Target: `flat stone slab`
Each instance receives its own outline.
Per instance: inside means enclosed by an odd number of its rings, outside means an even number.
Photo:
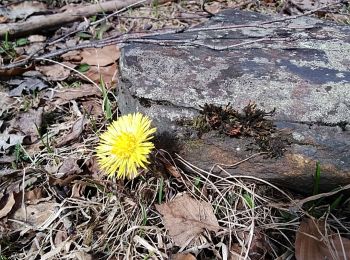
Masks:
[[[120,81],[118,95],[119,108],[122,113],[140,111],[152,117],[161,135],[165,133],[178,141],[178,154],[196,166],[209,170],[214,163],[233,164],[252,155],[246,148],[252,140],[248,138],[233,138],[213,133],[205,134],[199,137],[192,127],[184,127],[181,121],[194,119],[206,103],[221,106],[229,104],[237,110],[242,109],[252,101],[265,111],[276,109],[273,119],[276,126],[290,135],[291,141],[282,157],[276,158],[256,157],[228,171],[233,174],[253,175],[301,190],[311,189],[316,160],[321,163],[322,174],[321,185],[325,189],[350,182],[350,27],[338,25],[312,18],[302,17],[295,19],[234,10],[226,10],[203,25],[182,33],[164,35],[153,38],[147,38],[132,42],[122,49],[120,64]]]

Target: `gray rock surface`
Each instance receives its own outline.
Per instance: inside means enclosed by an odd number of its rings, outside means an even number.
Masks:
[[[122,113],[140,111],[151,116],[154,120],[160,134],[167,133],[178,141],[178,153],[185,159],[201,168],[208,169],[215,163],[232,164],[251,155],[245,148],[252,141],[247,138],[236,139],[214,134],[206,134],[199,138],[191,127],[182,127],[181,120],[194,118],[205,103],[220,105],[230,104],[237,109],[242,109],[251,101],[256,102],[259,108],[269,111],[276,107],[275,124],[292,137],[292,142],[282,157],[271,159],[256,157],[229,171],[233,174],[253,175],[301,190],[311,189],[316,160],[320,161],[323,172],[321,181],[324,189],[350,182],[350,136],[349,132],[350,112],[350,27],[337,25],[316,19],[302,17],[292,20],[249,12],[226,10],[203,25],[182,33],[164,35],[132,42],[123,48],[120,61],[119,108]]]

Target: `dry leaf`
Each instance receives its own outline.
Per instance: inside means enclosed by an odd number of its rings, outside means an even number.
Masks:
[[[59,64],[53,64],[55,65],[45,66],[38,66],[37,65],[36,70],[40,72],[48,78],[48,80],[57,81],[62,81],[66,79],[70,74],[70,70]]]
[[[14,162],[16,160],[16,156],[14,155],[4,155],[0,156],[0,164],[8,164]]]
[[[79,62],[83,59],[82,58],[80,54],[82,52],[75,50],[74,51],[70,51],[62,55],[61,56],[64,61]]]
[[[9,6],[3,9],[0,9],[0,15],[3,15],[8,18],[12,20],[27,18],[29,16],[34,13],[42,12],[47,10],[47,8],[45,4],[40,2],[34,1],[23,1],[25,2],[21,2],[9,5]]]
[[[86,186],[87,185],[81,182],[77,182],[79,183],[74,183],[73,187],[72,188],[72,192],[71,197],[74,198],[79,198],[83,197],[83,194],[85,190]]]
[[[81,117],[75,121],[70,132],[62,137],[58,139],[56,147],[61,147],[66,144],[78,138],[81,134],[84,128],[84,127],[88,122],[88,120],[83,116]]]
[[[7,200],[4,196],[1,200],[0,203],[0,219],[6,216],[12,209],[15,204],[14,192],[13,194],[13,192],[8,196]],[[4,205],[5,206],[1,207],[3,203],[1,202],[4,201]]]
[[[231,247],[229,256],[229,260],[243,260],[244,258],[245,257],[241,256],[242,247],[237,243],[233,243]]]
[[[65,159],[64,160],[62,164],[59,168],[56,176],[60,178],[71,174],[78,174],[82,172],[82,171],[77,163],[77,159],[70,157],[69,157]]]
[[[7,17],[0,15],[0,23],[4,23],[9,19]]]
[[[55,207],[59,205],[59,204],[51,202],[44,202],[34,205],[27,205],[25,210],[22,208],[17,209],[14,214],[12,218],[13,219],[19,221],[12,222],[11,226],[15,229],[21,229],[26,226],[20,222],[31,224],[34,229],[38,229],[41,225],[45,223],[45,222],[51,215],[55,214]]]
[[[87,77],[96,83],[99,84],[102,77],[104,83],[107,85],[107,88],[111,88],[109,87],[116,83],[116,79],[118,74],[117,67],[118,66],[114,63],[109,66],[103,67],[95,66],[91,66],[90,68],[85,74]]]
[[[222,8],[220,3],[216,2],[212,2],[212,3],[206,5],[205,9],[211,13],[214,14],[218,13],[221,9]]]
[[[163,164],[165,168],[168,172],[169,173],[174,177],[177,178],[181,177],[181,175],[178,169],[173,165],[166,159],[162,157],[159,157],[160,160]]]
[[[26,67],[17,67],[9,69],[0,69],[0,76],[5,77],[10,77],[19,76],[32,69],[33,69],[33,66],[31,64]]]
[[[23,91],[29,92],[33,92],[37,90],[39,91],[43,89],[48,87],[48,85],[40,79],[39,78],[25,77],[22,79],[16,79],[8,81],[9,86],[15,86],[15,88],[9,91],[10,96],[21,96]]]
[[[5,150],[9,148],[18,144],[26,143],[30,143],[30,138],[26,138],[26,136],[19,135],[13,134],[0,134],[0,150]]]
[[[287,0],[286,2],[285,0],[282,10],[286,13],[287,13],[291,15],[298,15],[303,13],[306,11],[314,10],[321,7],[321,6],[325,6],[336,3],[338,2],[335,0]]]
[[[15,106],[18,102],[15,98],[10,97],[7,93],[1,92],[0,93],[0,117],[6,112]]]
[[[58,230],[54,238],[54,245],[57,247],[58,246],[62,243],[67,240],[68,236],[67,232],[64,230]]]
[[[84,112],[89,115],[91,116],[95,116],[96,118],[102,115],[103,115],[103,111],[102,107],[101,100],[97,99],[92,99],[90,100],[82,101],[81,104],[82,107]]]
[[[156,209],[163,215],[163,221],[166,228],[169,232],[169,234],[173,239],[176,245],[182,247],[188,244],[193,239],[199,235],[206,229],[217,232],[220,228],[210,203],[203,201],[198,201],[194,199],[188,194],[184,194],[170,202],[158,205],[156,205]]]
[[[101,96],[101,91],[94,86],[89,84],[85,84],[83,85],[82,85],[78,88],[67,88],[59,92],[55,92],[53,98],[58,100],[59,101],[55,102],[60,104],[69,101],[81,98],[83,98],[91,96]],[[45,96],[50,96],[51,92],[47,92]]]
[[[46,41],[46,37],[42,35],[32,35],[28,37],[29,42],[33,43],[38,42],[44,42]]]
[[[30,204],[37,204],[38,200],[40,200],[43,196],[43,189],[41,187],[37,187],[32,190],[28,191],[25,192],[25,201]]]
[[[338,236],[339,235],[327,229],[327,236],[325,230],[325,221],[318,221],[310,219],[304,219],[301,223],[299,228],[297,232],[295,244],[295,256],[297,260],[324,259],[333,259],[346,260],[349,252],[350,252],[350,240],[346,238]]]
[[[80,54],[83,58],[81,62],[81,63],[85,63],[90,65],[99,66],[106,66],[110,64],[114,63],[118,60],[120,56],[120,52],[119,48],[115,45],[110,45],[99,49],[95,48],[85,49]]]
[[[196,260],[196,257],[189,253],[186,254],[182,253],[176,253],[178,254],[174,254],[171,259],[174,260]]]
[[[39,130],[42,124],[43,107],[41,107],[36,110],[34,109],[29,109],[28,111],[20,113],[16,117],[11,123],[11,128],[17,132],[19,131],[20,132],[26,136],[30,136],[31,138],[31,142],[35,142],[39,137],[38,128]]]

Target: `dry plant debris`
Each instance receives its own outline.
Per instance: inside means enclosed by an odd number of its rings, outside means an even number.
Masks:
[[[301,223],[297,233],[295,244],[296,256],[295,254],[297,260],[318,259],[334,259],[345,260],[349,256],[350,248],[350,239],[342,237],[340,233],[329,230],[325,222],[312,219],[304,219]]]
[[[163,155],[164,151],[155,151],[152,155],[153,164],[149,172],[131,181],[109,180],[100,171],[94,153],[99,134],[104,131],[108,121],[105,115],[108,108],[113,111],[112,119],[116,119],[118,114],[114,91],[117,87],[118,66],[121,44],[112,44],[109,40],[130,35],[144,35],[162,30],[182,30],[193,27],[226,8],[241,8],[260,12],[300,14],[308,10],[314,1],[260,1],[218,0],[214,1],[169,1],[163,4],[143,5],[137,8],[128,8],[105,19],[107,14],[99,11],[94,15],[54,28],[48,28],[32,35],[27,31],[21,36],[2,35],[0,46],[0,186],[0,259],[157,259],[177,259],[182,260],[205,259],[287,259],[293,256],[295,237],[301,218],[308,214],[307,208],[295,205],[292,195],[259,180],[234,177],[223,178],[201,170],[180,158]],[[64,1],[12,1],[4,0],[0,9],[0,23],[3,29],[10,24],[20,26],[34,19],[78,8],[93,1],[68,0]],[[218,124],[221,115],[228,111],[213,109],[207,118],[213,128],[218,128],[232,136],[247,134],[255,137],[260,130],[266,137],[274,130],[269,121],[262,118],[262,112],[253,126],[246,122],[244,117],[230,125]],[[343,234],[342,241],[347,247],[346,233],[349,233],[349,200],[344,199],[344,209],[338,208],[325,215],[327,230],[338,230]],[[316,12],[317,16],[349,23],[349,11],[346,3]],[[193,213],[205,211],[211,222],[204,226],[198,222],[199,215]],[[197,236],[188,243],[183,242],[185,238],[177,236],[174,230],[184,230],[187,237],[191,234]],[[181,198],[193,208],[184,213],[177,202]],[[169,221],[180,220],[174,209],[182,214],[180,224],[168,226]],[[314,248],[313,243],[308,243],[297,255]],[[253,115],[259,110],[251,104],[248,114]],[[183,164],[195,172],[190,174],[181,170]],[[330,241],[336,244],[340,241],[332,235]],[[242,114],[235,112],[236,117]]]
[[[212,206],[210,203],[203,201],[197,201],[187,194],[183,194],[169,202],[164,204],[156,205],[156,210],[163,215],[164,224],[173,240],[175,244],[180,247],[184,247],[192,243],[192,240],[197,240],[199,235],[203,233],[204,230],[214,231],[215,232],[219,231],[220,227],[216,218],[213,212]]]
[[[281,156],[289,144],[287,135],[277,130],[273,123],[274,122],[266,117],[272,117],[275,111],[266,112],[258,108],[255,103],[250,103],[240,112],[234,109],[229,105],[221,107],[210,104],[204,104],[200,113],[201,115],[195,119],[193,123],[195,128],[199,130],[199,135],[210,130],[214,130],[231,137],[252,137],[255,141],[255,145],[259,147],[259,151],[268,153],[270,156],[275,157]]]

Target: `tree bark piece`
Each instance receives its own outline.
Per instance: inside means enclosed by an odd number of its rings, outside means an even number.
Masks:
[[[291,142],[283,156],[278,158],[266,158],[266,155],[257,156],[227,171],[236,175],[250,175],[268,180],[301,191],[308,192],[312,191],[313,179],[317,161],[321,162],[321,190],[326,190],[344,184],[350,183],[350,61],[350,27],[337,25],[324,21],[306,17],[290,20],[268,23],[277,18],[256,13],[230,10],[225,10],[194,31],[168,35],[133,43],[123,48],[120,61],[120,75],[119,108],[123,114],[135,111],[144,112],[153,118],[160,134],[176,139],[178,152],[184,159],[197,166],[208,170],[216,163],[229,165],[236,163],[252,155],[247,149],[253,140],[249,138],[232,138],[213,132],[208,133],[198,138],[194,129],[183,125],[183,119],[194,119],[199,113],[200,107],[206,103],[224,106],[230,103],[235,109],[243,109],[250,101],[256,102],[259,108],[270,111],[276,108],[276,113],[273,119],[276,126],[288,136]],[[227,29],[207,29],[221,26]],[[168,145],[169,150],[174,145]]]
[[[8,32],[10,35],[15,36],[32,33],[46,28],[50,28],[62,25],[76,21],[80,20],[84,17],[89,17],[101,12],[109,12],[124,8],[139,2],[139,0],[112,0],[114,1],[102,2],[97,4],[85,6],[81,6],[70,8],[64,12],[50,15],[46,15],[34,16],[23,22],[10,23],[6,24],[0,24],[0,35],[3,35]],[[141,4],[147,4],[151,3],[151,0]],[[159,5],[160,4],[167,1],[158,1]],[[135,5],[132,7],[136,7],[140,5]]]

